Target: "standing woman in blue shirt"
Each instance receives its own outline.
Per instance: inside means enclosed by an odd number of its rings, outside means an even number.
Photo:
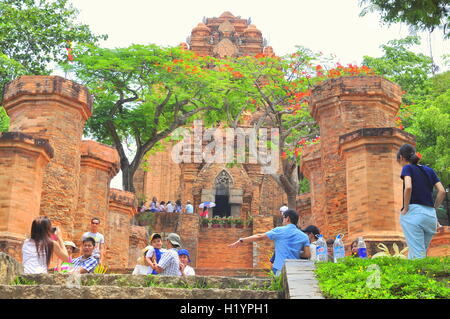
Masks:
[[[409,144],[404,144],[399,150],[397,154],[397,161],[403,166],[401,174],[403,181],[403,206],[400,217],[400,221],[408,247],[408,259],[424,258],[432,238],[440,226],[437,220],[436,211],[443,201],[445,194],[445,189],[433,169],[423,165],[418,165],[419,159],[413,146]],[[436,200],[433,204],[432,192],[434,186],[438,191]]]

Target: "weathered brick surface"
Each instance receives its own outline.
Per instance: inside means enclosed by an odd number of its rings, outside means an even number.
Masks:
[[[445,226],[437,232],[431,241],[427,255],[432,257],[439,256],[450,256],[450,228],[449,226]]]
[[[47,167],[44,175],[41,202],[41,209],[40,214],[48,216],[54,224],[61,227],[63,233],[70,238],[73,227],[74,215],[78,199],[80,164],[80,147],[84,124],[87,119],[91,114],[92,104],[92,99],[86,88],[76,83],[57,76],[22,76],[6,85],[4,92],[3,104],[11,120],[10,130],[31,134],[37,138],[48,139],[54,150],[54,157]]]
[[[106,254],[107,265],[112,268],[125,268],[129,266],[129,259],[130,255],[135,255],[130,253],[130,248],[137,250],[141,249],[145,246],[143,242],[142,235],[138,229],[135,234],[130,228],[130,221],[136,213],[136,199],[134,194],[132,193],[116,189],[110,189],[109,198],[109,212],[107,216],[107,227],[105,233],[105,241],[107,249]],[[132,236],[136,237],[131,248],[130,246],[130,241]],[[137,258],[134,261],[135,264]]]
[[[156,197],[158,201],[175,201],[181,197],[180,190],[180,178],[181,170],[180,165],[174,162],[171,157],[171,145],[167,143],[165,151],[158,152],[149,156],[148,163],[150,163],[149,167],[143,173],[143,179],[135,178],[135,182],[138,187],[142,189],[141,193],[137,192],[137,194],[142,194],[146,197],[147,201],[151,201],[154,196]]]
[[[120,160],[117,151],[113,148],[97,142],[87,141],[82,141],[81,148],[81,160],[80,183],[78,202],[77,209],[75,213],[73,236],[75,243],[80,243],[82,234],[90,229],[91,218],[95,217],[100,219],[100,232],[104,234],[108,229],[107,217],[109,208],[109,199],[108,197],[110,181],[119,171]]]
[[[147,229],[141,226],[131,225],[130,228],[128,256],[128,268],[134,269],[137,260],[141,255],[143,247],[144,249],[148,244],[148,238]]]
[[[31,226],[33,219],[39,216],[39,212],[41,199],[42,181],[45,168],[53,155],[53,150],[46,139],[36,139],[26,134],[15,132],[0,133],[0,250],[9,254],[15,258],[21,260],[21,254],[20,247],[23,240],[30,235]]]
[[[311,113],[320,126],[321,143],[321,154],[322,182],[326,199],[324,209],[326,222],[325,227],[318,225],[326,237],[334,236],[338,233],[346,233],[348,221],[347,211],[346,174],[346,168],[345,163],[339,155],[339,140],[340,136],[361,128],[393,127],[395,115],[401,102],[401,92],[398,85],[379,77],[344,77],[336,79],[331,79],[313,88],[311,96]],[[314,208],[314,199],[312,199]]]
[[[262,269],[269,270],[272,268],[272,264],[270,263],[270,259],[272,255],[274,250],[274,246],[273,241],[267,240],[255,242],[253,244],[253,269]],[[274,228],[273,219],[272,215],[268,215],[264,216],[254,216],[253,223],[253,234],[264,233]]]
[[[414,136],[396,128],[368,128],[355,131],[340,137],[340,151],[345,159],[346,167],[347,193],[348,225],[348,232],[347,236],[349,243],[362,235],[366,242],[374,241],[393,242],[405,240],[399,221],[399,212],[402,206],[402,182],[400,178],[401,167],[396,160],[396,154],[401,145],[405,143],[415,144]]]
[[[299,220],[298,225],[300,228],[304,228],[309,225],[313,225],[314,221],[311,208],[311,197],[310,193],[307,193],[297,196],[297,202],[296,211],[298,212],[299,216]]]
[[[248,228],[205,228],[201,227],[199,233],[197,256],[197,263],[196,267],[199,269],[204,268],[210,269],[253,268],[253,244],[244,244],[237,248],[230,248],[227,246],[242,237],[249,237],[252,233],[252,229]]]
[[[310,187],[311,215],[309,219],[309,223],[317,226],[322,231],[327,229],[327,220],[325,212],[326,197],[325,196],[325,189],[323,181],[323,177],[321,153],[321,143],[315,144],[304,147],[302,154],[300,168],[303,174],[309,179]]]

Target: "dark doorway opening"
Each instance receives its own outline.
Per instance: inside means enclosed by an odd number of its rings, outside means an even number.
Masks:
[[[213,209],[213,217],[217,216],[222,217],[227,217],[231,215],[231,206],[229,203],[229,195],[216,195],[215,198],[215,202],[216,206]]]

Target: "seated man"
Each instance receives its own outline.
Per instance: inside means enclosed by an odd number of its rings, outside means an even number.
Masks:
[[[90,273],[94,271],[98,264],[98,259],[93,256],[93,252],[95,247],[95,241],[92,237],[88,237],[83,240],[82,251],[82,256],[78,257],[73,260],[73,265],[74,271],[79,271],[81,274]]]

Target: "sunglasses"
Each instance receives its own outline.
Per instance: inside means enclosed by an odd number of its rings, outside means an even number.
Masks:
[[[91,224],[96,225],[100,224],[97,222],[92,222]]]

